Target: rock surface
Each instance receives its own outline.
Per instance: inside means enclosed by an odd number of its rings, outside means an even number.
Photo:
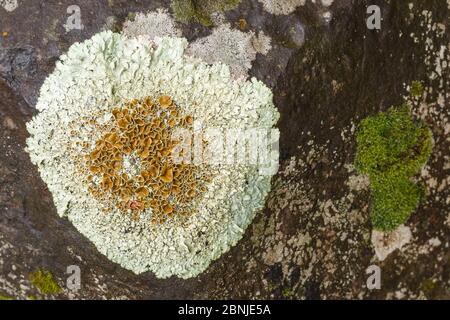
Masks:
[[[335,0],[330,8],[308,1],[287,16],[269,14],[257,0],[244,0],[237,8],[225,13],[225,20],[233,26],[256,32],[262,31],[272,38],[272,49],[265,56],[258,54],[249,73],[274,89],[275,102],[281,113],[280,172],[273,180],[272,190],[264,210],[260,212],[242,240],[198,277],[187,280],[175,279],[159,280],[149,273],[138,276],[110,262],[66,220],[57,216],[50,195],[24,150],[26,135],[25,124],[35,112],[34,108],[42,82],[52,70],[57,59],[72,43],[86,39],[104,28],[119,28],[129,13],[170,7],[169,1],[145,1],[133,2],[122,0],[98,1],[77,0],[84,29],[67,32],[63,26],[69,16],[66,11],[73,1],[45,1],[18,1],[18,7],[11,11],[0,10],[0,296],[24,299],[34,296],[39,298],[150,299],[213,298],[264,298],[287,299],[352,298],[403,299],[434,298],[450,299],[450,273],[449,126],[448,117],[450,80],[448,67],[450,3],[446,0],[420,1],[370,1],[381,6],[383,18],[381,31],[368,30],[365,24],[367,1]],[[418,179],[427,186],[427,196],[406,225],[411,231],[411,241],[381,261],[377,259],[372,243],[369,212],[370,198],[366,181],[352,167],[355,149],[354,130],[361,119],[409,99],[407,89],[412,81],[421,81],[426,87],[424,98],[411,103],[417,116],[425,119],[433,132],[435,141],[434,154]],[[30,283],[30,274],[40,268],[50,270],[64,291],[55,296],[44,296]],[[75,292],[66,288],[67,268],[70,264],[81,267],[81,289]],[[367,268],[372,265],[380,266],[382,274],[381,289],[372,291],[366,288]],[[211,28],[192,23],[182,25],[183,35],[191,41],[211,33]]]

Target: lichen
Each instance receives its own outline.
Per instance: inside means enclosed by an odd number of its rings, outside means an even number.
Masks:
[[[0,0],[0,6],[2,6],[6,11],[11,12],[15,10],[18,6],[19,5],[18,0]]]
[[[44,81],[36,108],[41,112],[26,125],[31,137],[27,141],[27,150],[52,194],[58,214],[67,217],[79,231],[94,243],[98,250],[111,260],[136,273],[151,271],[163,279],[174,275],[184,278],[193,277],[204,271],[208,265],[237,243],[256,214],[264,205],[270,186],[271,177],[275,172],[261,174],[259,165],[235,162],[215,166],[209,171],[207,163],[199,162],[195,171],[211,173],[211,181],[202,178],[198,185],[206,189],[194,194],[188,216],[177,215],[161,224],[150,223],[157,213],[151,207],[142,209],[138,202],[126,202],[130,209],[141,209],[138,216],[131,215],[94,197],[85,183],[87,172],[80,170],[80,165],[88,169],[90,164],[79,160],[97,156],[94,151],[101,145],[96,143],[103,139],[114,143],[113,129],[118,130],[130,120],[119,115],[130,101],[135,101],[137,106],[148,97],[155,99],[164,96],[175,104],[180,115],[193,117],[194,137],[212,128],[223,132],[231,129],[268,131],[271,136],[260,146],[270,149],[279,136],[279,132],[272,128],[280,117],[272,101],[273,95],[269,88],[255,79],[237,81],[231,75],[229,67],[221,62],[211,65],[185,55],[188,40],[181,38],[163,37],[152,41],[144,37],[131,37],[106,31],[96,35],[82,43],[74,44],[57,64],[55,71]],[[128,164],[147,158],[147,151],[138,149],[134,160],[123,157],[117,166],[126,166],[134,173],[140,172]],[[168,182],[176,174],[174,169],[162,174]],[[135,189],[135,196],[146,196],[147,191]],[[157,115],[151,115],[143,122],[151,121],[161,115],[160,110]],[[164,118],[163,128],[167,128],[170,118]],[[217,143],[206,143],[216,152]],[[147,141],[145,134],[134,141]],[[139,127],[139,119],[134,119],[132,124]],[[111,183],[105,178],[104,186],[110,187]],[[158,109],[168,101],[159,102]],[[273,151],[272,156],[277,159],[278,153]],[[92,181],[103,182],[92,177]]]
[[[46,295],[55,295],[61,292],[61,288],[54,278],[51,272],[47,270],[43,269],[39,269],[30,275],[30,280],[33,285],[38,289],[41,294]]]
[[[112,110],[113,118],[110,124],[104,124],[108,128],[105,134],[99,140],[95,142],[95,146],[80,166],[80,170],[86,174],[86,183],[91,194],[98,200],[104,202],[105,209],[114,204],[120,211],[132,213],[134,218],[138,219],[139,214],[147,208],[153,208],[152,223],[163,223],[166,219],[176,215],[188,216],[196,210],[192,206],[192,200],[200,194],[205,188],[204,184],[209,178],[193,164],[174,163],[173,151],[180,143],[172,140],[173,130],[181,127],[192,131],[193,118],[189,115],[183,116],[174,102],[169,96],[162,95],[159,99],[146,98],[141,101],[135,100],[125,104],[124,108],[116,108]],[[98,130],[102,130],[102,126],[98,126]]]
[[[277,15],[287,15],[295,11],[299,7],[304,6],[308,0],[257,0],[263,5],[264,9],[272,14]],[[322,1],[316,1],[326,8],[329,7],[333,4],[334,0],[320,0]],[[311,0],[312,3],[316,4],[315,0]]]
[[[212,64],[217,63],[225,63],[230,67],[232,75],[236,78],[248,78],[248,73],[258,53],[265,55],[271,50],[271,38],[262,31],[256,33],[253,31],[243,32],[243,30],[232,28],[230,24],[216,19],[215,23],[218,26],[213,29],[211,34],[204,37],[197,38],[194,42],[190,43],[186,51],[187,55],[200,59],[205,62]],[[136,18],[132,20],[128,20],[124,23],[123,34],[130,37],[145,37],[151,41],[164,36],[180,36],[182,33],[172,15],[167,10],[159,9],[156,11],[145,13],[136,13]]]
[[[168,11],[164,9],[159,9],[156,11],[145,13],[137,13],[133,16],[128,18],[123,25],[123,33],[130,37],[135,37],[143,35],[147,36],[152,41],[155,37],[170,36],[174,37],[183,35],[181,31],[178,27]]]
[[[375,229],[383,231],[393,230],[405,222],[418,205],[422,194],[421,189],[412,180],[427,161],[431,153],[432,147],[432,133],[422,121],[414,121],[408,107],[392,108],[387,112],[366,118],[361,122],[357,136],[357,153],[355,161],[355,165],[360,172],[369,176],[373,201],[372,206],[372,222]]]
[[[396,250],[401,250],[405,246],[410,243],[412,238],[412,234],[410,228],[406,226],[400,226],[393,231],[387,232],[382,232],[375,230],[372,231],[371,241],[375,251],[377,257],[380,261],[384,261],[388,256]]]
[[[214,31],[208,36],[197,40],[190,45],[187,50],[187,54],[201,59],[206,62],[213,63],[222,62],[230,66],[232,74],[237,78],[241,77],[248,78],[248,71],[252,68],[252,63],[256,58],[256,53],[267,54],[271,47],[270,43],[271,39],[262,32],[257,35],[253,32],[243,32],[239,30],[231,28],[230,24],[223,24],[212,30]]]
[[[279,15],[286,15],[292,13],[296,8],[300,6],[304,6],[306,4],[306,0],[259,0],[262,4],[265,10],[266,10],[272,14]]]

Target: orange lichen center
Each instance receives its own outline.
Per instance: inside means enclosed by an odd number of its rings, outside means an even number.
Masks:
[[[149,97],[139,101],[134,99],[120,108],[115,108],[112,112],[114,121],[106,133],[95,143],[95,147],[87,157],[89,191],[99,200],[104,200],[112,204],[124,212],[132,212],[135,218],[139,218],[139,213],[148,208],[152,209],[152,223],[162,223],[169,217],[177,215],[186,216],[192,212],[193,199],[201,193],[204,189],[205,174],[200,171],[200,167],[189,164],[175,164],[172,158],[172,150],[177,146],[177,141],[172,140],[172,133],[175,127],[181,127],[187,129],[192,129],[192,116],[182,116],[170,96],[163,95],[155,102]]]

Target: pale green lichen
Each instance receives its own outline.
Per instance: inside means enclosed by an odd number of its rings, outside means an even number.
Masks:
[[[131,20],[131,17],[125,21],[123,28],[123,34],[130,37],[143,36],[147,36],[151,41],[156,37],[169,36],[174,37],[178,37],[182,35],[181,29],[178,28],[175,22],[167,10],[160,9],[156,11],[145,13],[136,13]]]
[[[259,209],[263,208],[270,186],[271,174],[261,174],[258,167],[242,164],[234,164],[217,168],[202,197],[198,199],[197,211],[185,219],[173,219],[156,227],[151,225],[152,210],[145,210],[137,221],[115,209],[104,213],[105,208],[93,198],[83,183],[83,178],[78,170],[79,159],[88,154],[101,135],[97,125],[108,123],[113,109],[125,101],[164,94],[171,96],[182,113],[189,114],[205,128],[217,128],[224,130],[233,128],[270,130],[278,120],[279,115],[272,101],[272,91],[256,79],[238,82],[231,77],[229,66],[222,64],[209,65],[201,61],[186,56],[184,52],[188,44],[186,39],[163,37],[154,42],[148,41],[144,38],[132,38],[110,32],[103,32],[82,43],[74,44],[57,64],[55,70],[46,80],[41,89],[37,107],[40,112],[27,126],[31,136],[27,141],[27,149],[52,194],[59,215],[68,217],[75,227],[96,245],[99,251],[111,260],[136,273],[151,271],[162,279],[174,275],[184,278],[193,277],[204,271],[213,260],[218,258],[239,240]],[[272,139],[277,140],[279,133],[275,129]],[[269,141],[267,146],[271,146],[274,141]]]
[[[15,10],[18,6],[19,5],[18,0],[0,0],[0,6],[2,6],[6,11],[11,12]]]
[[[264,55],[268,53],[271,48],[271,38],[266,35],[261,31],[257,33],[252,31],[246,32],[233,28],[227,23],[222,23],[213,29],[211,34],[204,37],[200,37],[190,44],[186,50],[186,55],[201,59],[201,60],[210,64],[219,63],[227,64],[230,68],[233,77],[238,78],[248,78],[248,72],[252,66],[252,62],[256,59],[257,53]],[[145,37],[152,41],[163,36],[180,36],[182,33],[178,25],[167,10],[160,9],[146,14],[137,13],[134,20],[128,20],[124,23],[123,34],[130,37],[135,37],[140,36]]]
[[[290,14],[295,11],[299,7],[304,6],[308,0],[257,0],[263,5],[264,9],[272,14],[279,15],[285,15]],[[316,2],[326,8],[331,6],[335,0],[321,0]],[[310,2],[317,3],[313,0]]]
[[[265,10],[266,10],[272,14],[279,15],[286,15],[292,13],[298,7],[303,6],[306,4],[306,0],[259,0],[257,1],[261,2]]]
[[[239,77],[248,78],[248,71],[252,68],[252,63],[256,58],[256,53],[267,54],[271,47],[270,43],[271,39],[261,32],[257,35],[253,32],[243,32],[239,30],[231,28],[230,24],[222,24],[213,30],[209,36],[198,39],[189,46],[187,50],[187,54],[201,59],[206,62],[211,63],[221,62],[226,64],[230,67],[232,74],[237,78]]]

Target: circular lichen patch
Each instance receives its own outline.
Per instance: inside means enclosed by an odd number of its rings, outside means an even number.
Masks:
[[[264,205],[270,186],[271,177],[275,172],[263,170],[255,162],[239,161],[211,163],[203,161],[179,161],[178,156],[183,154],[187,140],[177,138],[177,129],[191,132],[193,144],[206,146],[213,156],[221,145],[206,132],[215,132],[236,139],[235,132],[270,133],[270,138],[261,140],[261,147],[271,149],[280,134],[274,127],[279,115],[272,101],[273,95],[269,88],[255,79],[248,81],[233,79],[228,66],[221,64],[211,65],[185,55],[187,39],[166,37],[151,41],[143,37],[135,38],[109,32],[103,32],[84,42],[74,44],[56,65],[54,72],[47,77],[41,89],[37,105],[39,113],[26,125],[31,137],[27,140],[27,150],[52,194],[58,214],[65,217],[109,259],[136,273],[150,271],[160,278],[175,276],[186,278],[195,276],[204,271],[213,260],[218,258],[240,239],[256,214]],[[270,156],[277,160],[278,154],[275,149]],[[258,145],[255,139],[250,139],[250,146]],[[225,152],[229,155],[243,154],[236,151]],[[192,153],[197,156],[198,150],[194,147]]]

